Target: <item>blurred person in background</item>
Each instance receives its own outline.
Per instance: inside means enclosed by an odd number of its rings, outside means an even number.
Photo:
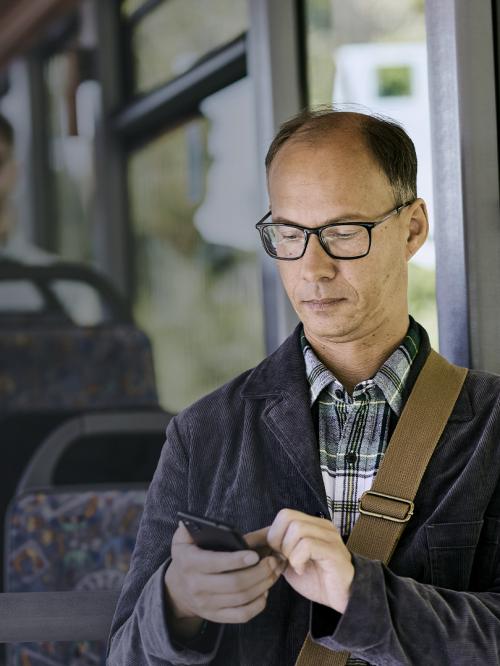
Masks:
[[[20,225],[14,202],[14,196],[17,184],[19,166],[15,159],[15,138],[13,126],[5,116],[0,113],[0,259],[11,260],[31,265],[50,265],[62,260],[59,256],[48,252],[29,241]],[[54,288],[66,311],[77,324],[90,325],[99,321],[103,315],[100,300],[92,288],[86,284],[66,281],[59,281]],[[18,286],[3,285],[0,298],[2,307],[23,306],[18,300],[29,299],[29,292],[19,290]]]
[[[0,113],[0,258],[5,257],[28,263],[42,264],[57,261],[58,257],[49,253],[29,242],[18,221],[18,217],[14,202],[14,196],[17,184],[19,166],[15,159],[15,139],[13,126],[5,116]]]

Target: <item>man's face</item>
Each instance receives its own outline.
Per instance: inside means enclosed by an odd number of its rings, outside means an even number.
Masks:
[[[306,252],[302,258],[294,261],[276,261],[285,290],[310,339],[327,339],[340,342],[371,337],[383,323],[385,329],[394,319],[401,326],[401,318],[407,310],[407,268],[408,208],[372,230],[371,252],[365,257],[353,260],[338,260],[328,256],[315,236],[310,236]],[[268,183],[273,221],[288,221],[312,228],[340,219],[372,220],[379,219],[395,207],[394,195],[387,179],[358,137],[338,132],[335,136],[316,143],[290,140],[277,153],[270,168]]]

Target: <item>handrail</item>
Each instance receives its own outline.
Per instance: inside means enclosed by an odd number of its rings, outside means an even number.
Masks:
[[[0,593],[0,643],[57,641],[107,640],[115,608],[120,592],[119,590],[95,590],[93,591],[76,591]]]
[[[68,281],[78,283],[92,287],[99,295],[103,301],[113,314],[113,321],[117,323],[134,323],[130,309],[126,301],[104,274],[82,263],[72,262],[61,260],[48,264],[39,265],[33,264],[25,264],[19,261],[6,258],[2,258],[0,262],[0,282],[6,282],[18,280],[31,282],[36,285],[46,301],[50,311],[66,311],[57,294],[54,290],[53,283],[60,281]]]
[[[57,464],[64,452],[80,438],[96,435],[118,434],[127,435],[137,434],[142,435],[160,435],[164,432],[172,415],[158,408],[154,410],[112,411],[97,413],[87,413],[67,420],[52,432],[48,436],[40,445],[29,462],[17,486],[16,495],[36,487],[45,487],[53,484],[53,475]]]

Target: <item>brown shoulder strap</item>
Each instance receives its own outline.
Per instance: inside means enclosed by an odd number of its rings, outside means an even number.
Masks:
[[[359,506],[360,514],[346,544],[352,552],[388,563],[405,528],[413,513],[413,503],[424,472],[449,418],[467,375],[467,369],[452,365],[432,349],[417,379],[396,426],[371,489],[362,495]],[[350,653],[331,651],[313,642],[309,633],[294,666],[345,666]]]

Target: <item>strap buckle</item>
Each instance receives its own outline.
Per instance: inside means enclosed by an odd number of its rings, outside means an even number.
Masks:
[[[375,517],[380,518],[394,522],[403,523],[408,522],[414,513],[414,502],[410,500],[389,495],[369,490],[363,493],[358,503],[359,512],[362,514]],[[406,504],[408,508],[406,515],[402,518],[370,511],[363,508],[362,503],[364,498],[369,495],[401,503]]]

